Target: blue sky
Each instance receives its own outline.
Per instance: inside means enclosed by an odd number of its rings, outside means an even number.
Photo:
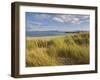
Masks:
[[[52,13],[42,13],[30,12],[26,12],[25,16],[26,18],[26,31],[48,31],[52,30],[57,31],[75,31],[82,30],[89,31],[90,17],[89,15],[79,14],[81,15],[77,14],[60,14],[56,13],[58,14]]]

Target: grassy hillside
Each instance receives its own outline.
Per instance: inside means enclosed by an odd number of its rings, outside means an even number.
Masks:
[[[50,39],[44,39],[46,38],[42,39],[41,38],[39,39],[27,39],[26,42],[26,65],[27,67],[38,66],[49,66],[64,65],[68,65],[83,64],[89,64],[89,33],[87,32],[79,32],[81,33],[77,33],[74,35],[69,35],[61,37],[57,37]]]

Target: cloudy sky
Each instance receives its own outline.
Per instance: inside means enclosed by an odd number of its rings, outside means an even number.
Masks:
[[[26,12],[25,17],[26,15],[26,31],[48,31],[52,30],[56,31],[54,30],[59,31],[73,31],[84,30],[89,31],[89,23],[90,19],[89,15],[87,15],[79,14],[81,15],[77,14],[60,14],[56,13],[58,14],[50,13],[38,13],[30,12]]]

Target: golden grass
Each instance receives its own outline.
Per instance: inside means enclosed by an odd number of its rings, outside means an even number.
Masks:
[[[53,66],[64,65],[85,64],[89,64],[89,33],[87,32],[81,32],[74,35],[60,36],[59,36],[51,38],[49,37],[51,39],[45,39],[45,36],[43,40],[43,38],[27,39],[26,42],[26,65],[27,67],[38,66]]]

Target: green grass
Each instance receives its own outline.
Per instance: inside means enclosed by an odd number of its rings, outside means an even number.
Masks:
[[[27,67],[38,66],[49,66],[64,65],[73,65],[77,64],[75,65],[82,64],[89,64],[89,33],[87,32],[79,32],[81,33],[77,33],[73,35],[69,35],[61,37],[56,37],[49,40],[41,39],[26,40],[26,65]]]

